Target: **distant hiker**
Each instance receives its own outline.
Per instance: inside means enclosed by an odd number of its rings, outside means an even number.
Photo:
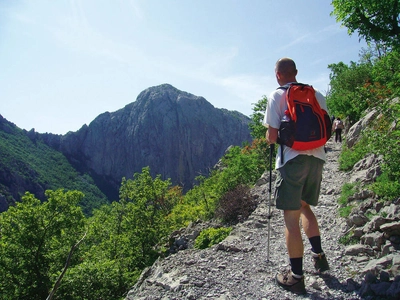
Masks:
[[[344,125],[341,119],[338,117],[333,123],[333,124],[332,128],[335,133],[335,141],[337,144],[338,140],[340,144],[342,142],[342,138],[341,135],[343,128],[344,130]]]
[[[301,220],[303,229],[311,244],[311,254],[315,268],[319,273],[330,269],[325,255],[322,249],[318,222],[310,206],[317,206],[322,178],[322,170],[326,157],[323,145],[310,150],[295,150],[289,146],[282,146],[284,151],[277,151],[276,162],[276,168],[278,172],[275,187],[276,208],[284,211],[286,244],[291,266],[290,270],[278,273],[275,278],[277,284],[285,289],[298,294],[306,294],[303,271],[303,264],[304,248],[299,220]],[[287,109],[286,95],[287,89],[279,88],[272,92],[269,98],[263,124],[268,127],[266,138],[269,144],[277,143],[278,137],[278,132]],[[275,70],[276,79],[281,87],[290,83],[296,82],[297,69],[294,60],[287,58],[282,58],[276,63]],[[316,97],[322,109],[327,110],[325,98],[320,92],[315,91]],[[284,161],[281,160],[284,155]]]

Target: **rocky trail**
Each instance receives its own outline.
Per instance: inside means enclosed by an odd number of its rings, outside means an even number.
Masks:
[[[270,245],[268,254],[268,176],[268,171],[252,191],[261,200],[259,206],[246,221],[235,226],[229,237],[219,244],[204,250],[188,249],[158,260],[154,265],[143,272],[139,281],[126,296],[126,300],[147,299],[145,300],[196,299],[355,299],[382,299],[371,296],[364,298],[360,295],[360,289],[368,289],[363,282],[365,276],[360,271],[368,262],[369,258],[363,255],[353,256],[346,255],[349,250],[342,244],[338,243],[339,238],[349,227],[345,219],[338,217],[338,200],[342,185],[350,180],[350,174],[338,171],[338,158],[342,146],[331,141],[327,145],[327,161],[324,168],[322,188],[318,206],[313,209],[319,221],[323,248],[331,268],[323,274],[316,273],[311,263],[310,246],[305,234],[303,239],[305,248],[304,266],[307,295],[299,296],[285,291],[275,284],[275,275],[281,269],[288,267],[288,258],[285,245],[282,212],[271,206]],[[197,234],[196,223],[184,230],[188,236]],[[394,251],[395,255],[399,258],[399,252]],[[376,295],[369,292],[364,295]],[[386,285],[386,290],[391,287]]]

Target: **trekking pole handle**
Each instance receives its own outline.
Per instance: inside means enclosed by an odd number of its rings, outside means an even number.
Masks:
[[[269,165],[269,193],[271,193],[272,189],[272,178],[271,180],[272,172],[272,157],[274,152],[275,146],[275,144],[270,144]]]
[[[269,165],[270,169],[270,174],[272,170],[271,171],[272,167],[272,157],[274,152],[275,146],[275,144],[270,144],[270,154],[269,159],[270,167]]]

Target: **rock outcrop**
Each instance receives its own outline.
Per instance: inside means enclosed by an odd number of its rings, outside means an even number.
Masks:
[[[122,177],[131,178],[136,173],[141,172],[143,167],[149,166],[152,175],[160,174],[163,179],[171,178],[172,183],[182,185],[185,191],[193,186],[195,177],[201,174],[206,175],[230,145],[240,145],[244,142],[252,140],[248,126],[250,119],[239,112],[234,112],[216,108],[203,98],[179,90],[167,84],[146,89],[138,96],[136,101],[115,112],[107,112],[100,115],[87,126],[86,125],[76,132],[70,132],[63,136],[48,134],[41,135],[48,145],[62,152],[76,168],[90,173],[104,193],[114,200],[118,197],[118,191]]]
[[[368,126],[379,114],[377,110],[373,109],[368,113],[363,118],[358,121],[352,126],[351,127],[347,133],[346,138],[346,142],[348,147],[351,148],[359,139],[363,130],[365,130]]]

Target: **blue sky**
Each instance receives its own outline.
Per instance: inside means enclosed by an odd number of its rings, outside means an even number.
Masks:
[[[295,59],[298,70],[298,81],[311,84],[324,93],[328,90],[329,78],[328,64],[342,62],[358,61],[360,49],[367,46],[356,35],[349,37],[346,28],[340,26],[330,14],[332,7],[329,0],[172,0],[34,0],[1,0],[0,5],[0,114],[23,129],[61,134],[78,130],[83,124],[88,124],[101,113],[115,111],[136,100],[140,92],[149,87],[168,83],[181,90],[203,97],[216,107],[239,111],[249,116],[252,112],[253,104],[277,87],[274,75],[274,65],[279,58],[286,56]]]

